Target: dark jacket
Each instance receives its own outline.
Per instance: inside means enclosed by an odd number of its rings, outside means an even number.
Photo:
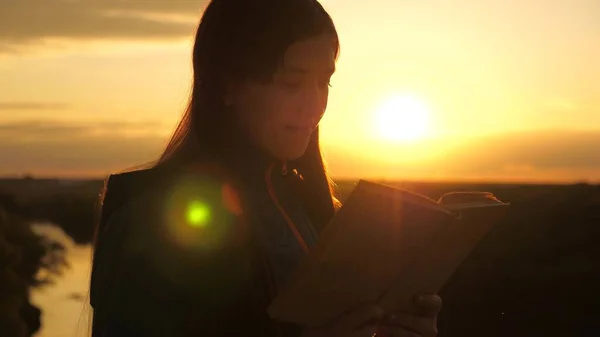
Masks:
[[[90,303],[94,309],[92,337],[154,336],[299,336],[302,327],[271,320],[266,313],[268,306],[299,260],[315,244],[317,235],[308,218],[294,187],[301,179],[291,169],[262,161],[246,166],[241,179],[232,179],[216,166],[185,169],[156,168],[109,176],[96,238],[91,283]]]

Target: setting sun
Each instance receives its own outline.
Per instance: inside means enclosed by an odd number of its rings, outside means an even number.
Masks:
[[[389,98],[380,105],[375,112],[376,131],[379,137],[393,141],[405,142],[418,140],[426,137],[429,132],[429,110],[426,104],[413,96],[405,95],[397,95]]]

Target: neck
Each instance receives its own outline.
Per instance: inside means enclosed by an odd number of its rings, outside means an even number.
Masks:
[[[286,161],[281,159],[277,158],[258,146],[247,137],[236,137],[236,140],[232,142],[230,147],[231,151],[228,159],[228,163],[232,169],[243,173],[255,174],[253,173],[264,175],[264,173],[271,165],[276,164],[277,166],[273,169],[282,170],[282,173],[286,174],[287,165]]]

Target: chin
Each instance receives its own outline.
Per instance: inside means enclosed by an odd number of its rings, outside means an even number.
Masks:
[[[300,158],[304,155],[305,151],[303,151],[303,152],[291,154],[287,156],[287,160],[296,160]]]
[[[282,149],[280,149],[278,157],[281,159],[286,160],[294,160],[298,159],[304,155],[307,149],[307,144],[303,146],[292,146]]]

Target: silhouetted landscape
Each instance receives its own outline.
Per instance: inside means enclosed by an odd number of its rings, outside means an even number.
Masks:
[[[440,336],[596,336],[595,322],[600,313],[597,303],[600,281],[600,186],[584,184],[559,185],[498,184],[403,182],[387,182],[435,198],[449,191],[491,191],[500,199],[512,203],[510,214],[484,238],[443,289],[444,308],[440,316]],[[46,242],[32,232],[27,223],[34,222],[50,222],[58,225],[79,244],[91,243],[98,199],[103,184],[101,180],[77,181],[24,179],[0,179],[0,208],[4,210],[0,219],[0,259],[10,261],[0,275],[0,292],[4,293],[7,289],[20,289],[7,292],[18,299],[1,296],[0,325],[14,330],[0,330],[2,336],[28,336],[39,328],[39,311],[28,302],[28,289],[48,282],[37,278],[39,269],[47,269],[58,275],[65,262],[60,257],[61,246]],[[343,200],[353,188],[354,181],[339,181],[338,196]],[[17,259],[10,252],[19,251]]]
[[[5,205],[7,209],[14,211],[15,202],[4,195],[0,207],[0,336],[29,336],[38,331],[41,325],[41,310],[30,302],[31,289],[51,286],[56,278],[68,265],[65,254],[65,249],[61,244],[39,235],[32,230],[31,223],[18,214],[10,213],[1,206]]]

